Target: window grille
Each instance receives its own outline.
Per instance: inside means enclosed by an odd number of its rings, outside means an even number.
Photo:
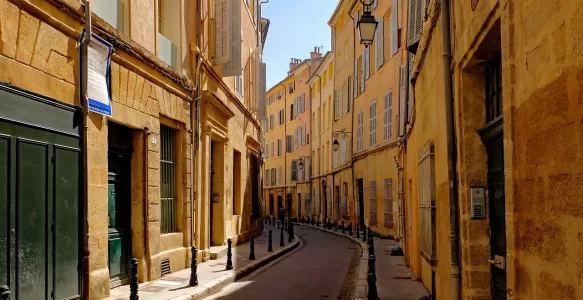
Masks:
[[[161,152],[160,157],[160,173],[161,213],[161,221],[160,228],[162,234],[176,232],[176,166],[175,133],[173,129],[160,125]]]

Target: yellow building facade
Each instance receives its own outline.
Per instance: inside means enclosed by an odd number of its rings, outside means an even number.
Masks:
[[[92,1],[92,32],[114,46],[108,76],[112,115],[108,116],[90,112],[87,117],[86,146],[82,143],[80,87],[80,60],[78,44],[84,25],[84,5],[79,1],[16,1],[0,0],[0,90],[3,103],[10,103],[10,116],[0,113],[3,148],[5,140],[24,138],[17,135],[21,118],[34,127],[34,134],[28,137],[54,150],[55,160],[66,169],[42,162],[38,165],[53,168],[62,181],[46,181],[56,187],[55,207],[62,213],[50,220],[33,220],[26,216],[31,222],[54,224],[69,244],[59,240],[53,251],[64,260],[44,271],[60,274],[56,283],[44,280],[40,283],[22,281],[9,287],[23,298],[37,298],[26,294],[30,286],[39,286],[50,294],[54,287],[55,298],[80,297],[87,299],[100,299],[108,295],[111,288],[128,283],[130,258],[138,258],[138,278],[141,283],[190,266],[192,245],[198,248],[199,261],[209,259],[212,246],[222,246],[229,237],[236,243],[248,239],[250,234],[258,230],[263,209],[260,200],[261,167],[260,124],[265,87],[265,67],[260,58],[269,21],[260,17],[259,1],[219,0],[193,2],[183,1],[117,1],[117,6],[100,1]],[[219,31],[226,36],[239,33],[242,43],[220,52],[214,37]],[[224,1],[233,17],[217,25],[214,14]],[[0,276],[0,284],[5,284],[5,275],[16,276],[24,270],[12,268]],[[14,203],[1,198],[2,212],[7,214]],[[43,118],[45,111],[51,111],[52,119]],[[87,153],[87,164],[83,165],[81,155]],[[210,179],[211,170],[221,178]],[[204,24],[198,33],[196,23]],[[31,147],[29,154],[41,150]],[[2,163],[7,152],[2,148]],[[78,256],[72,249],[81,249]],[[36,185],[46,182],[36,179]]]
[[[323,59],[318,49],[314,49],[309,59],[303,60],[292,58],[289,65],[290,69],[288,76],[269,89],[266,93],[268,126],[266,133],[266,140],[265,179],[263,194],[267,214],[279,218],[284,216],[298,218],[302,217],[305,213],[306,200],[310,199],[310,183],[309,179],[311,166],[310,147],[310,99],[311,95],[308,83],[311,74],[316,69]],[[284,214],[280,214],[282,209]]]
[[[402,244],[414,275],[439,299],[580,299],[582,285],[575,274],[580,273],[578,235],[581,230],[581,217],[574,209],[579,187],[577,180],[580,142],[576,137],[581,118],[577,95],[582,62],[578,44],[581,39],[578,21],[583,10],[578,1],[552,4],[535,0],[520,4],[514,1],[476,1],[446,5],[437,1],[414,3],[422,8],[421,19],[409,23],[406,46],[413,54],[409,74],[412,85],[406,106],[411,107],[399,153],[399,163],[404,171],[403,189],[405,202],[406,236]]]
[[[333,116],[332,110],[334,90],[334,75],[333,71],[334,63],[334,56],[333,52],[327,52],[322,62],[314,72],[308,83],[311,88],[311,101],[312,115],[311,119],[312,171],[312,199],[307,205],[306,211],[308,216],[317,220],[322,220],[326,196],[326,182],[332,182],[332,157],[331,153],[332,137],[331,131]]]

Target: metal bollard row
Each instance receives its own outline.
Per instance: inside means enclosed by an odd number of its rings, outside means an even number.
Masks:
[[[233,269],[232,258],[232,241],[233,240],[229,239],[227,241],[228,246],[227,251],[227,259],[226,270],[231,270]]]
[[[132,258],[130,262],[130,295],[129,299],[132,300],[137,300],[139,299],[138,292],[138,284],[137,271],[138,261],[136,258]]]

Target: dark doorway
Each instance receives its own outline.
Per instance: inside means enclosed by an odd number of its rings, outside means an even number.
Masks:
[[[335,210],[336,214],[335,219],[339,219],[341,214],[340,213],[340,190],[339,186],[335,186],[334,190],[335,196]]]
[[[364,223],[364,186],[363,179],[357,179],[358,197],[358,204],[359,212],[358,216],[359,220],[359,224],[362,226]]]
[[[322,183],[322,197],[323,197],[322,201],[324,205],[324,220],[326,220],[328,216],[328,205],[327,190],[327,186],[324,180]]]
[[[287,195],[287,202],[286,206],[287,214],[290,218],[292,214],[292,195],[293,194],[289,193]]]
[[[274,215],[274,198],[272,194],[270,194],[269,197],[269,211],[270,215]]]
[[[277,198],[277,217],[281,219],[282,217],[283,219],[283,212],[282,214],[283,204],[283,200],[281,195],[278,195]]]
[[[298,202],[298,217],[301,217],[302,215],[301,202],[302,204],[301,200],[302,196],[301,198],[301,193],[298,193],[298,198],[297,196]]]
[[[21,91],[0,85],[0,156],[0,284],[10,287],[12,299],[71,299],[79,297],[80,279],[80,254],[78,249],[82,249],[80,241],[81,195],[79,129],[74,121],[75,109],[27,94]]]
[[[108,264],[110,275],[111,287],[115,287],[129,282],[129,263],[131,256],[131,171],[132,137],[132,130],[128,128],[110,122],[108,125]]]

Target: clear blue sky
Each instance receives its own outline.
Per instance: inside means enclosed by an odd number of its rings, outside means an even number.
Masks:
[[[315,46],[323,47],[323,54],[330,50],[331,30],[327,23],[339,0],[269,0],[267,4],[262,4],[262,17],[270,19],[270,25],[264,49],[263,60],[267,65],[267,90],[288,75],[290,58],[306,59]]]

